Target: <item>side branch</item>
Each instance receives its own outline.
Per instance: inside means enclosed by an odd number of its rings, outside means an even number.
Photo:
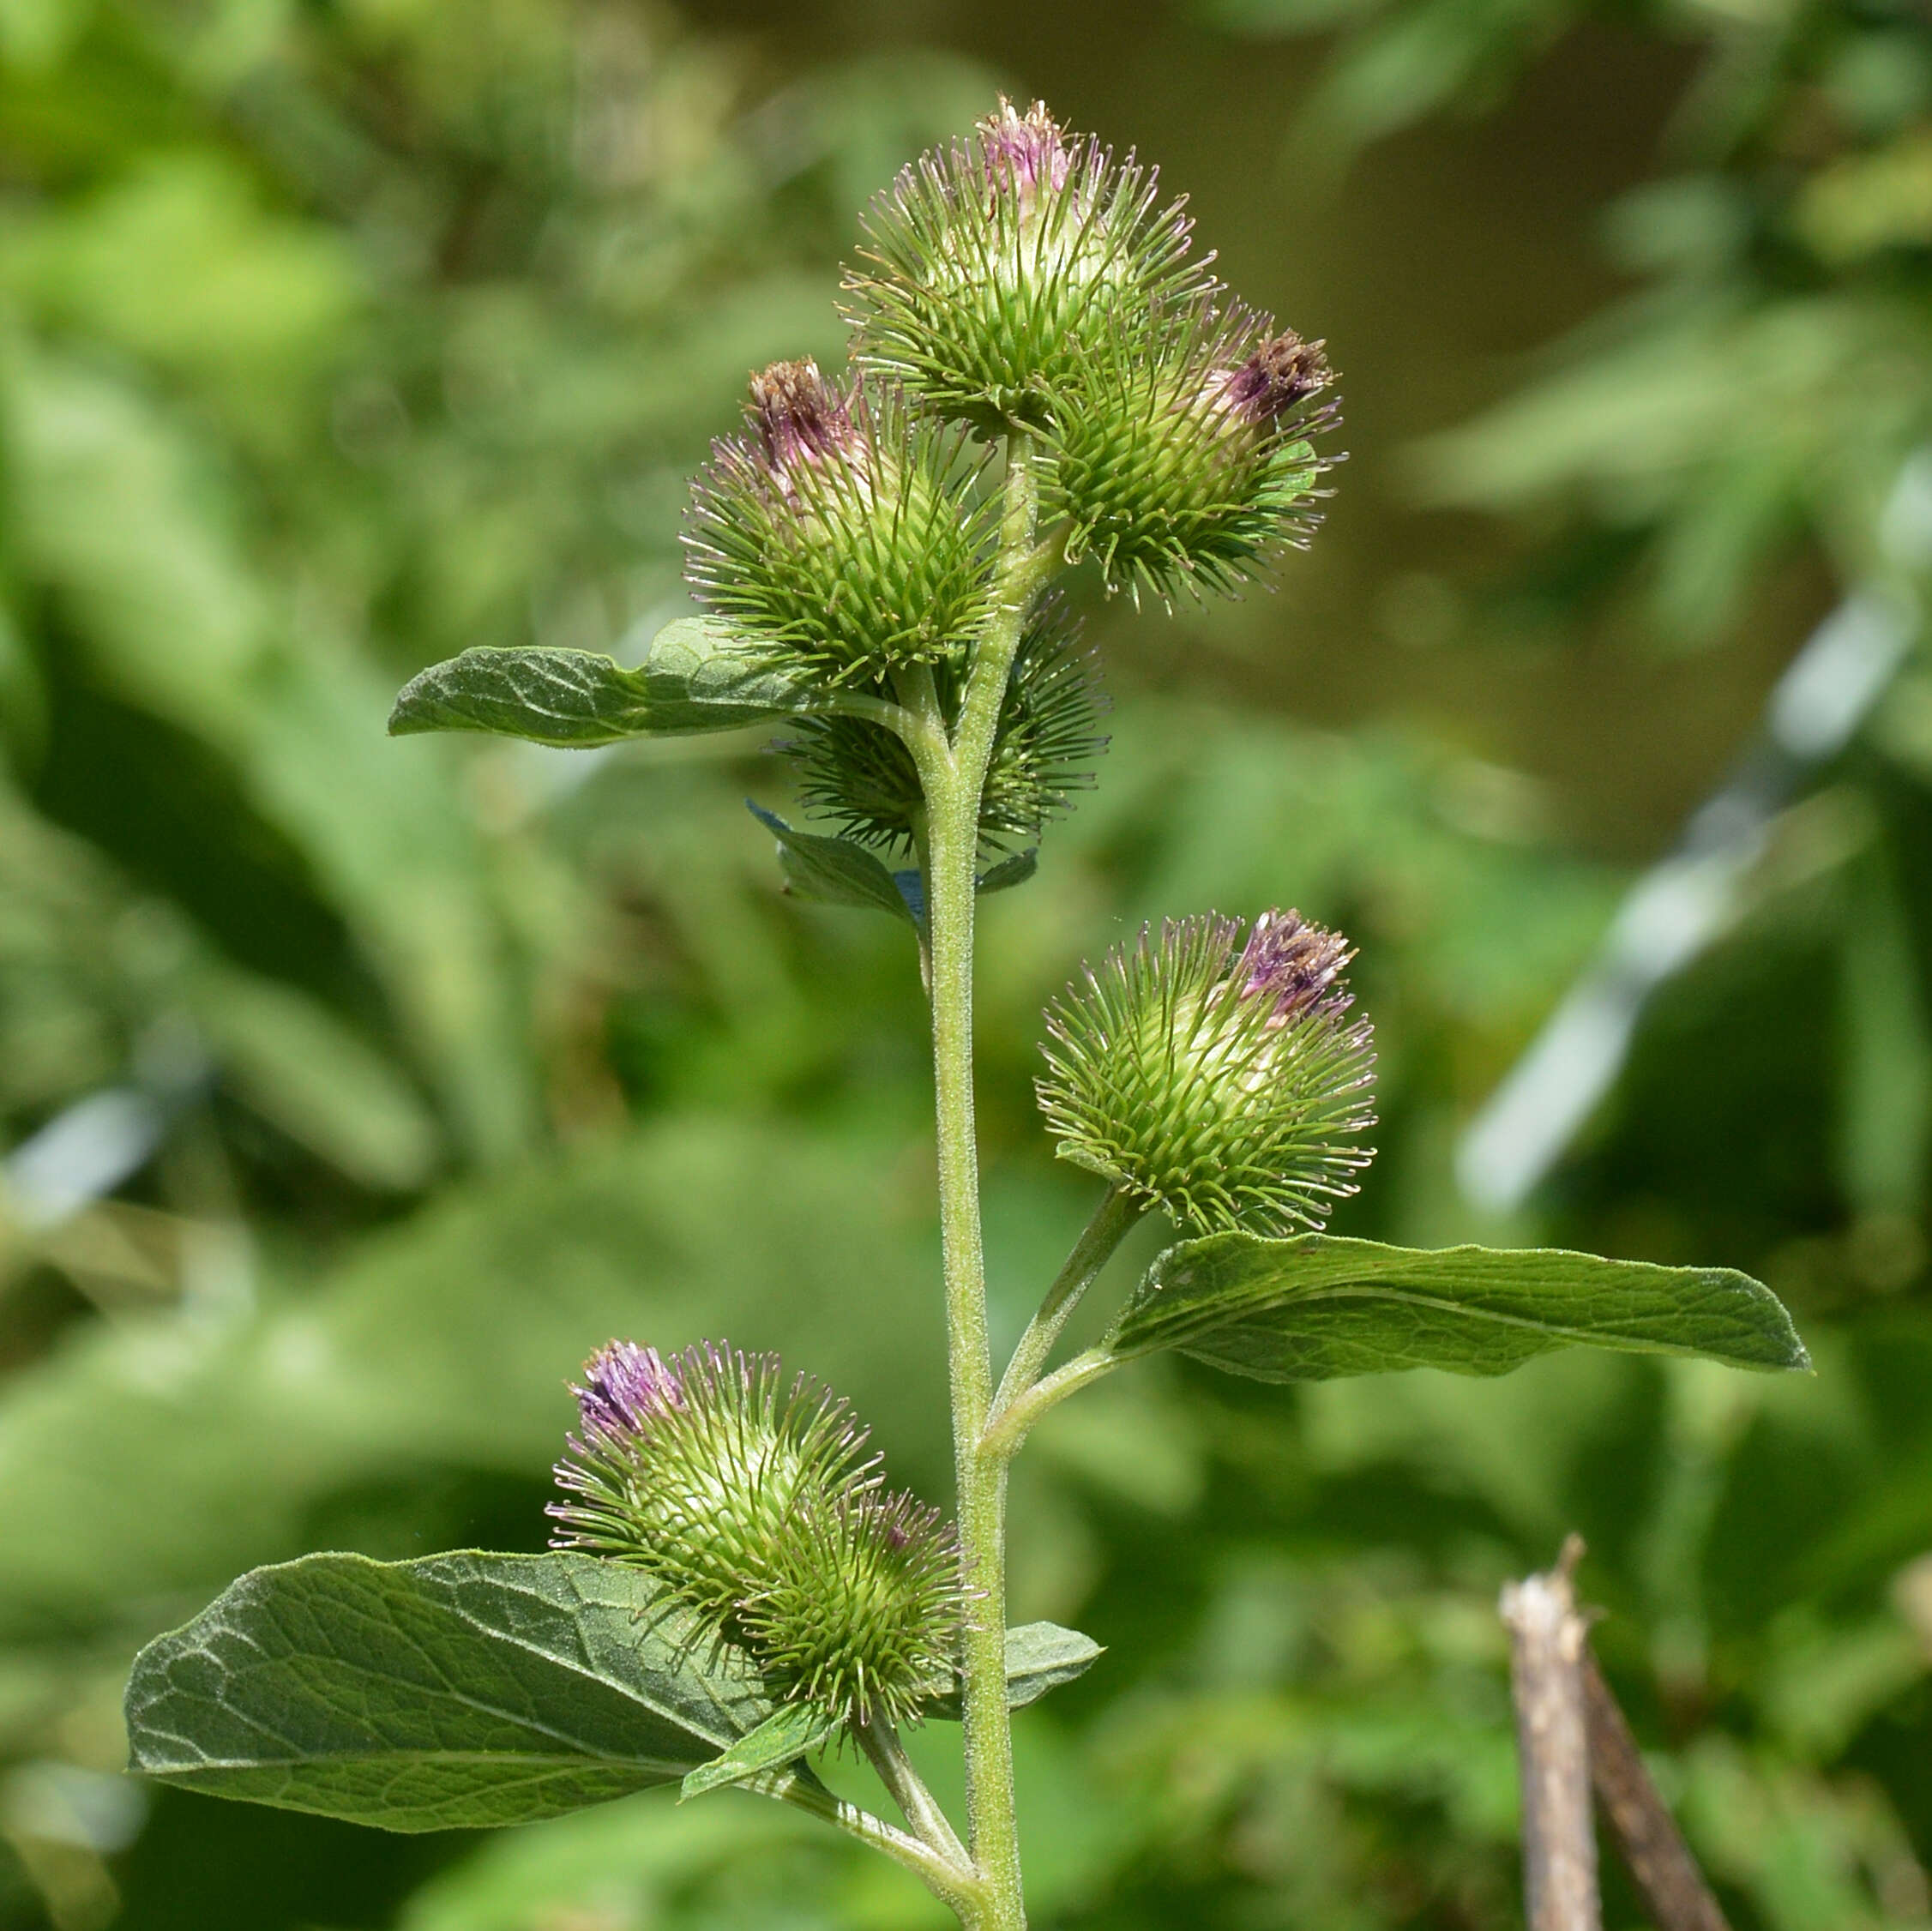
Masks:
[[[1077,1356],[1003,1406],[988,1426],[981,1444],[984,1453],[1003,1465],[1015,1454],[1039,1419],[1062,1401],[1120,1366],[1120,1359],[1102,1344]]]
[[[1517,1712],[1522,1786],[1526,1909],[1529,1931],[1600,1931],[1600,1911],[1581,1669],[1587,1626],[1575,1606],[1571,1575],[1584,1550],[1580,1538],[1571,1536],[1552,1571],[1504,1585],[1498,1607],[1511,1639],[1513,1687]]]
[[[984,1886],[976,1872],[934,1850],[923,1841],[816,1784],[793,1778],[782,1799],[881,1852],[916,1876],[960,1917],[963,1925],[973,1931],[983,1922],[986,1902]]]

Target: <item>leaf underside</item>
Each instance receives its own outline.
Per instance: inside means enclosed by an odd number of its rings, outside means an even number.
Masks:
[[[406,1832],[524,1823],[683,1778],[763,1723],[773,1711],[749,1660],[702,1630],[691,1614],[639,1570],[577,1553],[527,1555],[463,1552],[397,1563],[330,1553],[250,1572],[186,1626],[151,1643],[135,1660],[125,1703],[134,1771],[190,1789]]]
[[[1269,1381],[1313,1381],[1427,1366],[1470,1375],[1499,1375],[1544,1352],[1573,1345],[1704,1357],[1748,1369],[1809,1369],[1809,1359],[1785,1308],[1762,1284],[1730,1269],[1665,1266],[1556,1249],[1496,1250],[1472,1246],[1423,1251],[1317,1234],[1276,1241],[1235,1232],[1181,1243],[1158,1256],[1109,1335],[1108,1348],[1119,1358],[1170,1347],[1230,1372]]]
[[[872,852],[853,840],[800,831],[748,800],[748,809],[779,840],[780,866],[789,893],[813,902],[882,911],[917,926],[916,912],[898,878]]]

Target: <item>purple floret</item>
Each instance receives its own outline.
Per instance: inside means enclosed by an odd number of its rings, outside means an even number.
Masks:
[[[1293,910],[1258,917],[1236,971],[1243,997],[1263,1000],[1273,1006],[1273,1023],[1281,1024],[1303,1015],[1320,1003],[1354,955],[1345,937],[1310,923]],[[1339,1009],[1346,999],[1330,1001]]]
[[[606,1437],[646,1434],[654,1420],[683,1407],[683,1390],[677,1374],[655,1350],[629,1341],[611,1341],[586,1363],[584,1383],[573,1388],[578,1399],[582,1425],[586,1432]]]
[[[1333,379],[1326,362],[1322,341],[1307,342],[1292,331],[1285,331],[1266,340],[1245,362],[1223,377],[1219,398],[1225,407],[1257,427],[1287,413],[1309,395],[1327,386]]]
[[[815,362],[807,359],[773,364],[751,380],[753,414],[767,466],[780,476],[788,476],[801,462],[817,462],[854,448],[858,439],[846,400],[822,377]]]
[[[1074,159],[1062,139],[1061,131],[1042,103],[1037,103],[1022,117],[1002,98],[1000,112],[978,123],[989,187],[1014,189],[1024,206],[1030,206],[1043,188],[1055,193],[1066,188]]]

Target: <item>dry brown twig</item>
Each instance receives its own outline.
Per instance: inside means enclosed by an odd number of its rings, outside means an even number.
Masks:
[[[1499,1607],[1512,1642],[1512,1683],[1517,1713],[1524,1799],[1524,1850],[1526,1911],[1530,1931],[1600,1931],[1601,1919],[1591,1797],[1592,1787],[1614,1842],[1659,1931],[1730,1931],[1726,1920],[1646,1769],[1628,1724],[1589,1648],[1589,1615],[1576,1607],[1572,1579],[1585,1550],[1580,1537],[1570,1535],[1550,1571],[1504,1585]]]

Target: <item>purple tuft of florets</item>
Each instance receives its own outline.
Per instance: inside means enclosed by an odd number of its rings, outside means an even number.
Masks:
[[[615,1339],[594,1354],[585,1365],[585,1382],[572,1387],[579,1404],[581,1424],[587,1434],[607,1438],[646,1435],[654,1422],[683,1407],[683,1387],[676,1368],[664,1360],[655,1350]]]
[[[1308,396],[1327,386],[1333,380],[1324,354],[1324,341],[1306,342],[1291,329],[1268,338],[1242,364],[1218,376],[1219,406],[1253,426],[1264,426],[1291,411]]]
[[[1264,912],[1255,921],[1234,974],[1241,998],[1264,1001],[1273,1006],[1270,1026],[1284,1025],[1309,1012],[1325,1000],[1339,1014],[1349,1002],[1345,995],[1332,996],[1330,989],[1355,954],[1343,936],[1305,921],[1297,911]]]
[[[846,398],[823,379],[815,362],[808,359],[774,363],[751,378],[751,412],[767,467],[783,479],[788,478],[803,464],[851,454],[859,442]]]
[[[982,119],[978,129],[989,189],[1013,190],[1025,208],[1032,208],[1042,191],[1056,193],[1066,188],[1074,159],[1044,103],[1036,101],[1024,116],[1002,95],[998,113]]]

